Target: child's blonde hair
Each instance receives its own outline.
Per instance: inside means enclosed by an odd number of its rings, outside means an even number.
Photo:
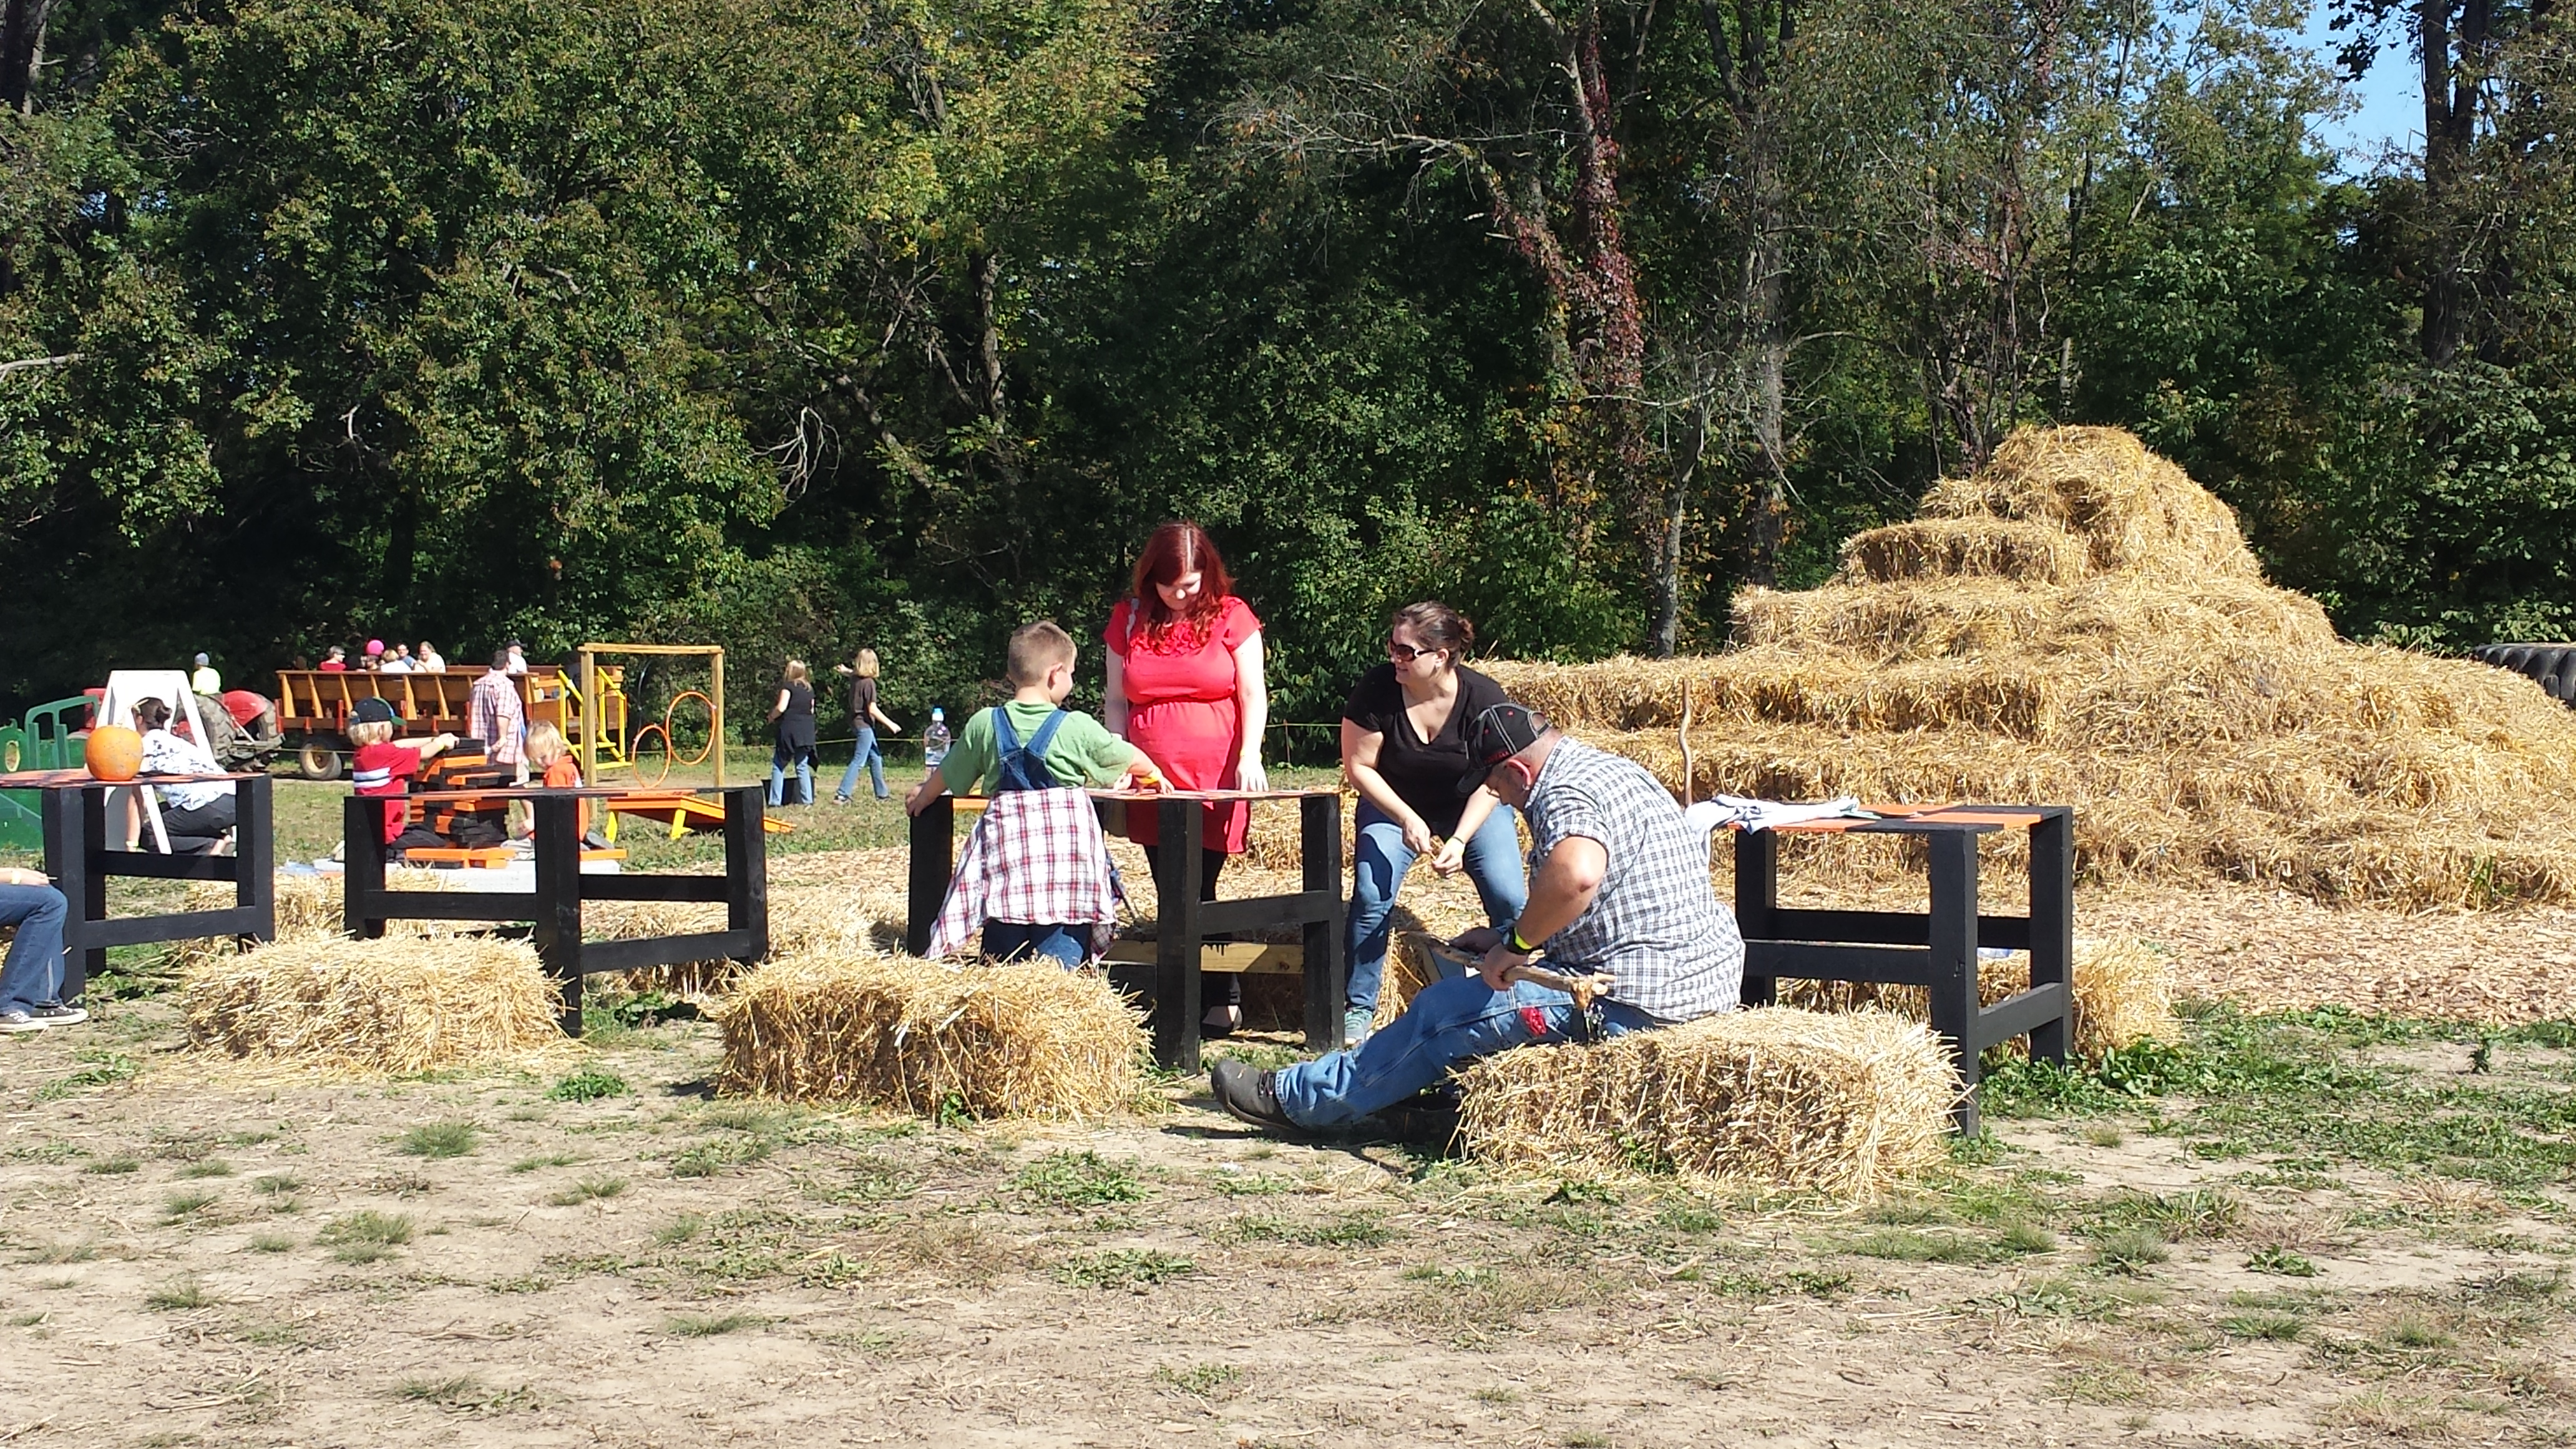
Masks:
[[[346,736],[353,744],[363,747],[389,743],[396,737],[397,723],[390,721],[353,721],[345,727]]]
[[[570,751],[568,743],[557,726],[549,721],[537,721],[527,727],[525,749],[529,763],[542,768],[550,765]]]
[[[792,682],[802,682],[808,678],[808,669],[803,661],[789,658],[784,667],[784,678]]]
[[[1076,646],[1068,633],[1052,620],[1041,620],[1020,627],[1009,639],[1006,670],[1012,684],[1023,688],[1041,685],[1052,668],[1058,665],[1071,666],[1076,660]]]
[[[858,677],[867,678],[875,678],[880,676],[880,661],[877,652],[871,648],[862,648],[857,651],[852,672]]]

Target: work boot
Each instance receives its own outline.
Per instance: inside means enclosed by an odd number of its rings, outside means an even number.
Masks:
[[[1270,1130],[1293,1133],[1300,1129],[1286,1116],[1274,1093],[1274,1073],[1258,1070],[1239,1060],[1229,1058],[1217,1061],[1211,1071],[1211,1090],[1220,1106],[1231,1115],[1249,1124]]]

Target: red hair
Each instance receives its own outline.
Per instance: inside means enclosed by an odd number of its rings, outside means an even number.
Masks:
[[[1195,522],[1183,520],[1162,523],[1147,540],[1134,569],[1133,590],[1145,629],[1160,631],[1181,623],[1204,629],[1213,621],[1232,592],[1232,579],[1212,538]],[[1172,582],[1195,569],[1202,574],[1202,586],[1185,617],[1176,616],[1164,604],[1155,585]]]

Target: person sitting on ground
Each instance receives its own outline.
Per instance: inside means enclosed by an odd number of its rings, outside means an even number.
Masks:
[[[388,861],[398,860],[403,852],[416,847],[444,847],[451,843],[424,825],[408,824],[405,800],[408,780],[419,772],[421,762],[455,747],[458,737],[448,732],[432,737],[397,738],[399,722],[390,704],[381,698],[369,697],[356,701],[345,733],[355,748],[352,758],[352,779],[357,795],[393,797],[385,813],[384,845]]]
[[[197,853],[212,849],[236,824],[236,801],[233,785],[220,781],[158,786],[163,831],[173,853]],[[213,775],[225,772],[207,746],[171,731],[172,707],[157,697],[141,699],[132,710],[133,723],[143,742],[139,775]],[[138,812],[129,812],[126,828],[127,850],[137,849],[142,836]]]
[[[470,737],[486,742],[488,757],[494,764],[511,766],[515,784],[525,785],[529,776],[524,747],[526,736],[525,712],[518,683],[511,676],[509,647],[494,651],[489,670],[472,685],[468,703],[467,726]]]
[[[993,799],[967,842],[930,945],[932,957],[945,955],[981,926],[983,955],[999,960],[1032,953],[1075,967],[1097,952],[1116,911],[1105,840],[1085,786],[1110,786],[1131,775],[1154,781],[1161,773],[1142,751],[1111,734],[1089,714],[1061,708],[1071,689],[1077,651],[1071,636],[1050,619],[1023,626],[1010,637],[1007,670],[1015,692],[1010,702],[973,715],[944,759],[906,798],[905,809],[915,816],[945,789],[959,794],[988,793]]]
[[[1217,1102],[1234,1117],[1263,1128],[1286,1131],[1339,1129],[1434,1086],[1455,1063],[1515,1047],[1649,1030],[1737,1007],[1745,949],[1734,919],[1712,892],[1706,841],[1654,777],[1633,762],[1567,738],[1523,706],[1507,703],[1483,709],[1466,727],[1469,768],[1458,787],[1462,795],[1486,784],[1502,802],[1524,813],[1532,838],[1530,896],[1512,931],[1486,948],[1477,973],[1436,982],[1419,991],[1399,1018],[1360,1047],[1270,1073],[1232,1058],[1215,1064],[1211,1082]],[[1600,974],[1610,983],[1592,1015],[1578,1008],[1572,996],[1513,976],[1543,950],[1548,968],[1561,975]],[[1494,933],[1481,927],[1461,943]]]
[[[559,728],[553,722],[540,720],[528,726],[526,754],[530,771],[538,776],[541,787],[551,789],[579,789],[583,783],[577,759]],[[608,841],[591,833],[589,802],[579,802],[577,813],[577,830],[585,848],[608,849]],[[534,816],[532,810],[522,834],[532,836],[534,831]]]
[[[346,647],[335,644],[330,646],[323,661],[317,666],[321,672],[346,672],[348,668]]]
[[[447,664],[430,641],[424,640],[419,644],[417,653],[414,657],[414,668],[417,673],[445,673]]]
[[[0,1034],[31,1032],[86,1021],[86,1012],[59,1001],[65,961],[63,930],[68,912],[67,900],[44,873],[16,868],[0,868],[0,926],[15,926],[15,935],[0,966]]]

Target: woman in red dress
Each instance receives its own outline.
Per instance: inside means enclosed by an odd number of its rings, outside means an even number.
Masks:
[[[1104,721],[1162,767],[1176,789],[1268,789],[1259,751],[1268,713],[1261,622],[1232,590],[1230,577],[1212,540],[1195,522],[1163,523],[1150,537],[1135,566],[1132,596],[1115,607],[1102,636],[1108,653]],[[1249,807],[1235,804],[1205,806],[1202,898],[1212,900],[1225,857],[1245,850]],[[1227,975],[1224,1000],[1210,1006],[1203,1026],[1214,1035],[1230,1032],[1240,1021],[1238,978]],[[1153,811],[1130,811],[1129,834],[1159,866],[1159,823]]]

